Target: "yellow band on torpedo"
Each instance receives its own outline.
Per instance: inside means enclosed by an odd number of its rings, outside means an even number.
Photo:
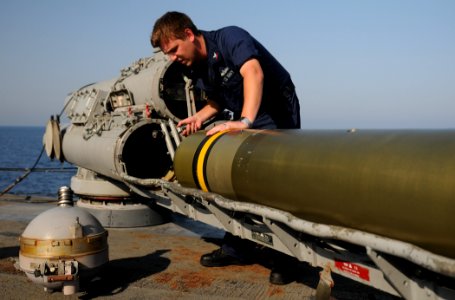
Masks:
[[[197,179],[200,186],[203,191],[208,192],[208,189],[204,174],[204,164],[208,150],[217,139],[220,136],[230,130],[223,130],[225,131],[220,131],[214,134],[208,139],[206,141],[201,150],[197,159],[197,167],[196,169]]]

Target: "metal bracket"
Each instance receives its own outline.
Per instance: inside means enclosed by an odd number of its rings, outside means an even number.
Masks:
[[[197,207],[194,203],[188,203],[185,197],[179,194],[169,190],[165,189],[164,192],[170,201],[160,200],[156,202],[159,205],[167,208],[173,211],[184,215],[195,220],[202,222],[221,229],[225,230],[225,228],[221,222],[219,221],[217,217],[207,211],[205,206],[201,207]]]
[[[172,160],[174,159],[175,152],[175,148],[172,142],[170,134],[166,124],[164,121],[161,121],[160,124],[162,131],[164,135],[166,145],[170,156],[171,156]]]
[[[430,282],[409,277],[403,273],[390,262],[382,255],[369,247],[366,247],[367,254],[383,273],[386,278],[395,289],[406,299],[455,299],[455,293],[453,290],[445,289],[439,287]]]
[[[209,204],[205,206],[217,219],[223,226],[226,231],[228,231],[234,235],[237,235],[243,238],[245,238],[245,237],[241,229],[241,223],[230,215],[223,209],[222,209],[213,203],[207,203]]]
[[[185,89],[187,105],[187,110],[188,116],[191,116],[195,114],[196,112],[195,101],[194,92],[194,88],[191,79],[185,76],[183,78],[185,82]]]
[[[171,129],[171,133],[175,143],[176,147],[178,147],[181,141],[180,134],[179,136],[178,131],[174,122],[170,119],[168,121],[170,129]]]
[[[313,249],[308,244],[301,241],[282,227],[278,223],[264,217],[264,222],[270,229],[281,241],[293,255],[300,260],[311,262],[315,261],[315,254]]]

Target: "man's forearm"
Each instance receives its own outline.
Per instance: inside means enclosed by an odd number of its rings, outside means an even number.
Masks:
[[[241,116],[246,118],[252,122],[254,122],[258,111],[261,104],[263,88],[263,72],[258,60],[254,59],[251,59],[242,66],[240,70],[244,83],[244,102]]]
[[[205,106],[200,110],[196,113],[196,116],[202,123],[206,121],[215,115],[219,112],[219,107],[217,103],[211,100],[208,100],[208,102],[206,106]]]

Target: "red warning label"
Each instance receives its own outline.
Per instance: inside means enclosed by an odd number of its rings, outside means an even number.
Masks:
[[[366,268],[353,263],[341,261],[335,261],[335,267],[340,270],[344,272],[349,273],[352,275],[367,281],[370,281],[369,272],[370,271]]]

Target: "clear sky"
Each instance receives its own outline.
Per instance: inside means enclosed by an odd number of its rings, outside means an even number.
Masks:
[[[256,1],[234,0],[217,1],[137,0],[128,1],[112,0],[84,0],[72,1],[50,0],[2,0],[0,6],[0,125],[45,125],[50,115],[60,113],[67,94],[86,84],[116,77],[121,69],[139,58],[152,55],[149,37],[155,20],[168,10],[177,10],[187,13],[200,29],[209,30],[229,25],[239,25],[247,30],[266,46],[291,73],[301,102],[302,128],[455,128],[455,0],[388,0],[276,1],[260,0]]]

